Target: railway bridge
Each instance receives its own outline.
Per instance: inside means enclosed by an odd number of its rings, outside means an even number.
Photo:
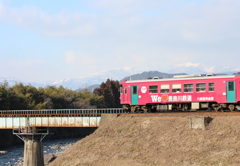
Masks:
[[[99,127],[101,123],[104,123],[105,115],[107,114],[112,116],[116,116],[121,113],[126,113],[126,110],[119,108],[108,108],[106,109],[62,109],[40,110],[8,110],[0,111],[0,129],[13,129],[13,134],[17,136],[24,141],[24,166],[43,166],[44,164],[43,156],[42,141],[49,132],[48,128],[51,127]]]

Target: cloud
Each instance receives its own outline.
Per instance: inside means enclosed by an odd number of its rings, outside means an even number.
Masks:
[[[76,35],[81,36],[90,35],[88,34],[94,33],[94,26],[92,21],[90,24],[89,20],[91,16],[90,15],[86,15],[82,13],[71,13],[62,11],[56,14],[50,14],[39,8],[32,6],[26,6],[21,8],[17,8],[11,7],[1,4],[0,5],[0,20],[4,22],[10,23],[25,28],[34,30],[40,33],[40,34],[52,37],[71,37]]]
[[[4,7],[2,3],[0,1],[0,18],[4,12]]]
[[[14,61],[15,60],[7,62],[8,64],[9,65],[13,67],[14,65],[14,69],[16,67],[20,67],[25,66],[26,68],[26,66],[30,67],[28,66],[42,65],[46,63],[44,60],[38,59],[24,59],[26,60],[22,60]]]
[[[67,51],[65,54],[65,59],[66,63],[70,64],[74,64],[75,63],[77,58],[74,52],[72,51]]]
[[[177,66],[184,67],[197,67],[201,65],[198,63],[186,62],[188,63],[180,64]]]
[[[64,10],[64,9],[54,14],[47,12],[42,8],[31,6],[27,6],[18,8],[3,4],[0,4],[0,21],[19,27],[32,30],[40,34],[44,37],[49,37],[70,43],[75,45],[63,51],[64,57],[64,62],[71,67],[86,72],[104,70],[124,66],[141,66],[158,69],[170,68],[179,64],[186,66],[195,66],[200,64],[205,64],[212,65],[216,64],[225,66],[225,64],[238,65],[237,60],[239,60],[240,24],[240,1],[234,0],[184,1],[175,0],[167,1],[126,0],[119,1],[103,0],[95,0],[82,4],[87,6],[87,10],[81,10],[73,12]]]
[[[153,1],[150,3],[144,0],[139,1],[135,0],[123,1],[115,1],[105,0],[101,1],[97,0],[86,4],[90,8],[94,10],[99,10],[98,14],[87,12],[81,12],[81,11],[72,13],[64,10],[56,14],[51,14],[39,8],[31,6],[26,6],[21,8],[17,8],[1,5],[0,9],[1,13],[0,18],[1,20],[27,28],[35,30],[44,35],[54,37],[95,37],[99,38],[103,37],[110,38],[116,37],[121,39],[123,35],[138,39],[139,37],[143,40],[151,39],[156,40],[158,38],[170,40],[184,40],[194,42],[201,42],[218,41],[228,37],[240,36],[239,28],[240,28],[239,18],[240,20],[239,2],[234,0],[224,1],[216,1],[218,0],[206,1],[188,2],[184,1],[180,4],[178,1],[174,0],[168,2],[164,1]]]
[[[89,74],[93,72],[98,71],[100,67],[104,65],[104,62],[102,62],[102,57],[100,56],[97,57],[89,53],[84,52],[80,51],[67,51],[65,54],[65,62],[72,67],[73,67],[80,72],[78,73],[85,74]]]
[[[12,60],[5,60],[2,58],[1,57],[1,62],[0,71],[2,71],[0,74],[6,77],[15,77],[22,81],[36,81],[36,80],[41,82],[47,77],[51,76],[47,79],[52,79],[51,77],[55,77],[52,75],[50,76],[50,74],[53,68],[45,65],[49,62],[47,62],[41,59],[32,59]]]
[[[171,18],[176,18],[170,20],[170,26],[178,26],[179,33],[183,39],[195,42],[204,42],[208,43],[215,42],[223,40],[227,38],[240,37],[240,32],[236,30],[240,28],[240,23],[235,20],[240,20],[240,12],[238,9],[240,4],[236,1],[223,1],[214,0],[210,1],[203,1],[203,3],[190,3],[187,5],[177,9],[174,13],[173,11]]]

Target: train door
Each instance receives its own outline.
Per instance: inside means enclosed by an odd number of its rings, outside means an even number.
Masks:
[[[135,86],[131,86],[131,99],[132,105],[138,105],[138,86],[134,85]]]
[[[128,100],[128,92],[129,94],[127,87],[122,87],[122,93],[121,104],[126,104],[126,103],[130,104],[127,102],[131,102],[129,101]]]
[[[236,88],[235,81],[227,81],[227,88],[226,86],[227,90],[227,102],[236,102]]]

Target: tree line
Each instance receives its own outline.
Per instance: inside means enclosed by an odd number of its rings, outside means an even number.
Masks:
[[[31,85],[24,85],[21,83],[17,83],[13,86],[9,87],[7,81],[0,85],[0,110],[24,110],[55,109],[78,109],[85,108],[83,109],[92,108],[116,108],[121,107],[119,97],[119,82],[113,80],[107,79],[107,81],[102,83],[99,88],[96,88],[92,93],[86,90],[76,91],[65,88],[62,86],[57,87],[55,86],[47,86],[44,88],[41,87],[37,88]]]

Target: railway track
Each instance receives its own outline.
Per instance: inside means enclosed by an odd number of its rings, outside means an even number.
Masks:
[[[157,113],[129,113],[119,114],[122,116],[140,117],[162,117],[166,116],[178,117],[192,117],[190,116],[199,117],[209,117],[224,116],[240,116],[240,112],[159,112]]]
[[[206,116],[212,116],[210,117],[219,116],[240,116],[240,112],[207,112],[201,111],[195,112],[167,112],[147,113],[128,113],[125,109],[121,108],[107,108],[105,109],[58,109],[52,110],[54,109],[48,110],[6,110],[0,111],[0,117],[55,117],[68,116],[79,117],[77,116],[84,117],[101,116],[101,114],[117,114],[120,116],[144,117],[149,117],[170,116],[180,116],[182,117],[187,116],[185,117],[192,116],[201,116],[199,117]]]
[[[53,117],[70,116],[76,117],[78,116],[83,117],[102,116],[100,115],[106,113],[111,114],[117,114],[124,113],[128,112],[124,109],[122,108],[103,108],[101,109],[57,109],[39,110],[0,110],[0,117]]]

